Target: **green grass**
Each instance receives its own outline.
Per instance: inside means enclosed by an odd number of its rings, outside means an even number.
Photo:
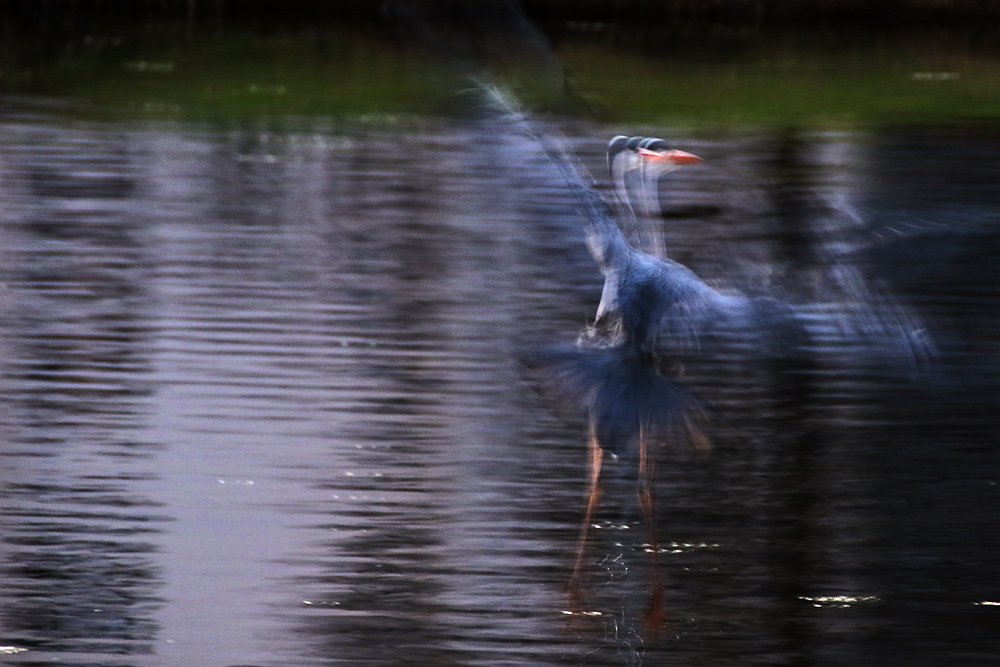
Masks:
[[[561,53],[563,60],[614,115],[632,120],[684,122],[698,124],[849,124],[861,122],[927,121],[963,118],[1000,118],[1000,62],[968,60],[958,64],[908,62],[902,58],[853,55],[845,57],[809,53],[765,55],[736,62],[704,64],[647,59],[591,48],[572,48]]]
[[[10,91],[73,99],[90,107],[94,112],[121,115],[193,118],[235,118],[280,115],[357,115],[428,111],[441,96],[434,68],[378,43],[349,35],[326,45],[289,39],[226,35],[209,41],[143,48],[103,48],[99,54],[80,52],[33,66],[29,74],[7,87]]]

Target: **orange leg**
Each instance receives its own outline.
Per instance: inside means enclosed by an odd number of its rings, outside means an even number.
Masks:
[[[650,565],[648,603],[645,620],[648,628],[655,630],[662,626],[663,622],[662,602],[664,593],[659,564],[659,551],[656,532],[654,490],[655,464],[648,451],[648,440],[645,428],[640,428],[639,439],[639,487],[638,494],[646,535],[647,551],[650,557]]]
[[[598,441],[595,421],[591,418],[588,445],[590,472],[586,508],[577,543],[576,556],[570,582],[570,597],[571,611],[577,611],[581,604],[582,600],[581,585],[582,569],[589,529],[600,498],[601,493],[599,481],[603,458],[603,452]]]

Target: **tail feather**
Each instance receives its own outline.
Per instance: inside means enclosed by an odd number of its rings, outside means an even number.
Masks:
[[[704,452],[711,448],[698,423],[704,412],[699,401],[690,390],[661,373],[650,361],[620,346],[591,348],[578,346],[564,345],[539,350],[526,359],[528,366],[538,371],[543,387],[553,393],[570,410],[583,411],[593,420],[600,445],[617,456],[631,458],[637,455],[639,435],[661,441],[683,438],[695,451]]]

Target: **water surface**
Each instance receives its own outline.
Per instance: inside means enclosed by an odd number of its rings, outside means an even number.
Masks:
[[[85,121],[22,101],[0,115],[0,171],[3,285],[0,306],[0,523],[0,641],[11,664],[164,665],[886,664],[983,664],[993,657],[1000,616],[997,520],[997,280],[1000,132],[990,124],[882,126],[830,131],[791,127],[709,131],[557,123],[583,162],[599,175],[605,138],[625,129],[665,135],[708,160],[666,183],[664,227],[671,254],[719,287],[781,292],[821,310],[845,305],[829,295],[828,267],[851,272],[922,320],[940,352],[933,372],[916,377],[837,344],[817,344],[811,366],[791,377],[752,359],[728,359],[691,370],[690,381],[709,403],[713,454],[700,458],[672,448],[660,455],[658,529],[667,584],[666,627],[655,637],[641,622],[649,572],[631,484],[613,466],[588,561],[588,617],[567,617],[566,593],[586,479],[585,422],[556,410],[518,359],[535,344],[574,340],[596,309],[601,289],[572,200],[535,143],[471,119],[415,118],[396,122],[287,118],[256,122]]]

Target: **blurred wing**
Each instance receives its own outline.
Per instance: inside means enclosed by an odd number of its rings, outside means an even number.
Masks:
[[[770,297],[749,297],[739,294],[721,294],[706,286],[694,295],[679,301],[663,313],[657,333],[655,349],[660,355],[681,360],[697,357],[709,361],[730,358],[755,358],[788,359],[801,357],[809,344],[809,336],[796,309],[788,304]]]
[[[840,338],[839,345],[866,351],[869,359],[910,375],[922,375],[929,372],[937,355],[937,349],[920,319],[895,296],[876,281],[865,275],[863,256],[879,235],[870,231],[869,226],[856,209],[844,197],[833,197],[825,202],[835,224],[826,225],[821,245],[827,266],[824,276],[825,300],[836,311],[834,327]]]
[[[927,330],[916,316],[896,298],[865,278],[857,268],[849,265],[838,265],[830,273],[831,280],[844,298],[839,316],[839,330],[844,339],[869,350],[874,360],[912,375],[920,375],[928,372],[937,356],[937,350]]]

